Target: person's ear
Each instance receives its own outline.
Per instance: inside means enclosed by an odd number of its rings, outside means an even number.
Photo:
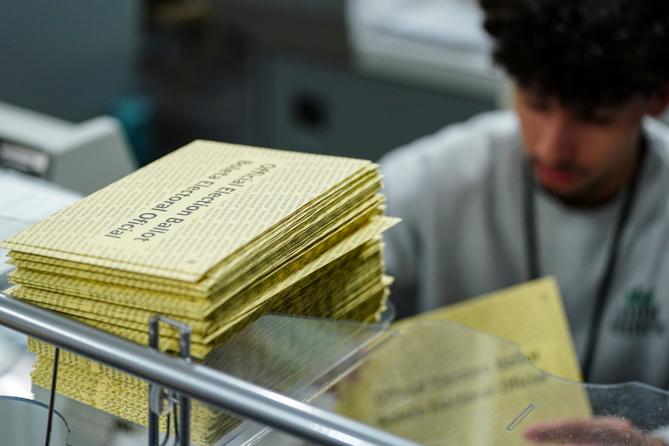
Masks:
[[[667,82],[655,93],[651,99],[649,114],[654,117],[658,117],[662,115],[666,110],[669,105],[669,82]]]

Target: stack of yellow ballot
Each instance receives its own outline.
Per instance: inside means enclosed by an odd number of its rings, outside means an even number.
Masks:
[[[148,340],[148,317],[161,313],[192,326],[192,355],[212,367],[208,353],[225,338],[268,311],[366,321],[373,321],[383,309],[389,280],[383,274],[380,233],[395,222],[383,215],[378,168],[369,161],[197,141],[151,164],[27,229],[3,243],[14,265],[12,295],[144,345]],[[146,384],[127,375],[68,353],[61,356],[58,392],[134,422],[146,423]],[[193,440],[201,445],[211,443],[221,431],[220,420],[202,405],[193,407]],[[49,388],[53,348],[32,339],[29,347],[38,354],[32,382]],[[177,351],[177,332],[162,329],[161,350]]]

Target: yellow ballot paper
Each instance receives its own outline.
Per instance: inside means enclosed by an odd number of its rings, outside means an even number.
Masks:
[[[587,394],[582,384],[552,376],[532,364],[522,352],[529,352],[535,361],[573,378],[579,378],[579,371],[554,279],[543,279],[422,315],[396,324],[397,332],[356,371],[354,377],[343,382],[337,388],[338,410],[345,415],[426,445],[524,445],[523,431],[537,422],[577,417],[591,418],[591,410]],[[498,336],[517,341],[520,347]],[[469,328],[461,324],[471,324],[475,329]],[[482,331],[494,332],[495,337]]]
[[[459,323],[471,328],[497,336],[515,343],[530,361],[543,370],[556,376],[576,381],[582,380],[579,365],[556,281],[551,277],[547,277],[468,300],[399,321],[395,326],[400,327],[420,321],[437,320],[446,320]]]
[[[337,157],[315,156],[293,152],[198,141],[168,155],[48,218],[6,241],[3,246],[12,250],[171,279],[194,281],[200,280],[222,261],[233,264],[245,248],[257,242],[259,234],[275,229],[280,224],[290,225],[317,216],[309,214],[309,206],[320,202],[327,203],[330,195],[337,195],[338,190],[366,179],[376,168],[368,161]]]
[[[215,350],[232,335],[267,312],[368,322],[378,319],[387,299],[389,280],[384,274],[380,234],[398,220],[384,217],[381,178],[377,166],[369,161],[197,140],[47,218],[3,242],[16,269],[11,275],[11,295],[137,343],[148,343],[148,318],[159,313],[181,321],[192,328],[191,356],[210,367],[218,369]],[[147,423],[145,382],[72,354],[63,354],[58,392],[134,422]],[[199,445],[212,445],[229,425],[220,421],[226,417],[195,404],[192,419],[192,441]],[[31,340],[28,347],[37,355],[32,383],[48,388],[52,350],[41,341]],[[171,352],[178,351],[177,331],[164,328],[159,348]]]

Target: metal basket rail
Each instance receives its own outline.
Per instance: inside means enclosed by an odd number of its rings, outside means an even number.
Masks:
[[[221,372],[162,353],[101,331],[0,293],[0,324],[15,330],[133,375],[154,384],[166,387],[184,395],[265,424],[309,441],[324,445],[340,446],[363,445],[396,446],[418,446],[415,443],[369,426],[314,407]]]

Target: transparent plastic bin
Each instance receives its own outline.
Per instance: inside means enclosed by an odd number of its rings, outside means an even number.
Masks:
[[[669,425],[669,393],[638,383],[605,386],[577,383],[552,376],[538,369],[523,356],[516,344],[449,322],[418,323],[399,330],[388,329],[387,324],[371,325],[274,315],[261,318],[223,344],[208,362],[208,366],[287,396],[354,419],[421,444],[430,445],[510,445],[529,444],[525,438],[529,430],[566,420],[577,420],[581,429],[546,444],[574,444],[637,445],[643,435],[664,438]],[[57,395],[55,407],[69,432],[70,446],[130,446],[147,444],[147,429],[61,395]],[[310,443],[234,415],[221,412],[226,427],[211,432],[209,445],[301,445]],[[16,411],[12,425],[44,433],[45,418]],[[34,387],[36,400],[48,402],[48,390]],[[44,444],[18,438],[11,445]],[[114,395],[123,402],[126,395]]]

